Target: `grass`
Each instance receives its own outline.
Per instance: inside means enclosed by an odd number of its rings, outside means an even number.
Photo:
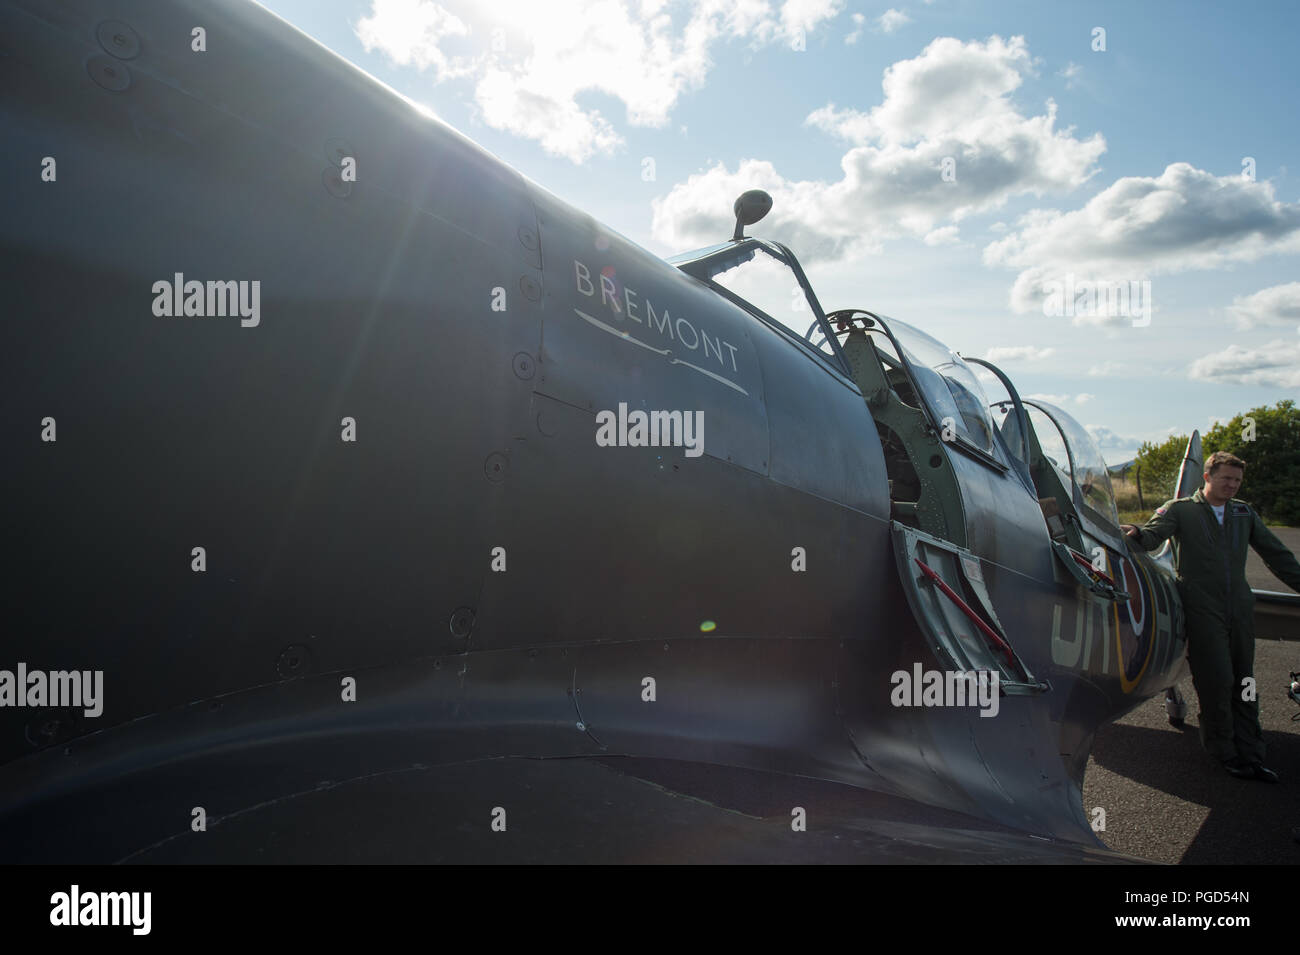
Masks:
[[[1112,476],[1112,482],[1120,523],[1134,524],[1140,527],[1154,514],[1154,509],[1169,500],[1169,496],[1172,492],[1152,494],[1144,487],[1143,494],[1143,502],[1146,508],[1139,507],[1137,490],[1135,482]],[[1267,520],[1266,525],[1270,527],[1288,526]]]
[[[1142,496],[1145,509],[1139,506],[1137,488],[1134,481],[1112,477],[1112,484],[1121,523],[1135,524],[1140,527],[1153,515],[1155,509],[1168,498],[1160,495],[1159,500],[1153,500],[1153,496],[1145,488]]]

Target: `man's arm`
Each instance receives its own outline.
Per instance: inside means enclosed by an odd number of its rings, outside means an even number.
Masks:
[[[1278,538],[1266,527],[1262,519],[1252,508],[1252,519],[1250,542],[1273,574],[1293,589],[1300,592],[1300,563]]]
[[[1172,508],[1173,500],[1161,505],[1141,529],[1133,525],[1122,525],[1122,530],[1140,546],[1147,551],[1155,550],[1161,543],[1178,532],[1178,521]]]

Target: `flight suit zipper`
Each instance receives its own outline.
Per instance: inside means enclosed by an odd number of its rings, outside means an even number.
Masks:
[[[1232,563],[1236,558],[1238,547],[1238,541],[1239,521],[1233,519],[1232,514],[1231,498],[1225,505],[1225,537],[1230,536],[1227,534],[1228,522],[1231,521],[1230,548],[1225,556],[1226,568],[1228,579],[1229,619],[1231,621],[1232,609],[1235,605],[1232,581],[1231,569]]]
[[[1211,540],[1217,537],[1219,550],[1223,562],[1225,573],[1225,597],[1227,622],[1231,624],[1233,607],[1231,581],[1231,562],[1228,550],[1227,524],[1230,519],[1230,513],[1229,502],[1224,504],[1224,523],[1219,524],[1211,506],[1207,502],[1203,502],[1205,509],[1202,513],[1203,519],[1211,529]],[[1213,532],[1217,528],[1217,535]]]

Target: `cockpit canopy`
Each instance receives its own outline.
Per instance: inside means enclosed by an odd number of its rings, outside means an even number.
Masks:
[[[778,327],[851,380],[852,374],[840,343],[847,324],[839,321],[833,329],[793,253],[781,244],[748,237],[686,253],[668,260],[672,265],[710,285],[763,320]],[[955,352],[925,333],[905,323],[874,316],[876,324],[868,331],[877,342],[882,360],[896,369],[903,378],[913,380],[921,394],[920,401],[936,428],[949,432],[956,442],[1006,467],[1010,457],[999,450],[987,397],[972,370]]]
[[[888,326],[910,365],[925,399],[941,428],[950,421],[959,437],[985,453],[994,455],[993,422],[989,412],[988,398],[973,372],[963,359],[940,342],[922,331],[897,320],[889,319]]]
[[[1035,399],[991,403],[969,363],[929,334],[900,321],[852,308],[826,315],[792,251],[779,243],[753,238],[742,238],[674,257],[670,262],[774,327],[852,381],[854,376],[842,344],[855,329],[873,343],[890,388],[927,418],[931,427],[943,433],[945,443],[1002,470],[1013,470],[1030,493],[1042,498],[1044,489],[1035,487],[1029,442],[1021,432],[1019,403],[1048,464],[1057,471],[1080,519],[1097,538],[1118,539],[1118,514],[1105,461],[1090,434],[1061,408]],[[995,425],[991,407],[1007,416],[1000,426]],[[979,361],[1005,382],[1005,376],[986,362]]]
[[[1083,504],[1114,525],[1119,524],[1118,513],[1108,469],[1099,449],[1089,432],[1065,411],[1049,403],[1036,399],[1025,399],[1024,403],[1044,453],[1054,458],[1052,462],[1067,480],[1071,481],[1078,492]],[[1048,441],[1058,450],[1056,454],[1048,450]]]

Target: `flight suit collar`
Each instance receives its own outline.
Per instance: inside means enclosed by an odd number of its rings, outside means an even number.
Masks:
[[[1231,551],[1235,551],[1238,538],[1238,529],[1233,519],[1234,510],[1243,505],[1234,498],[1226,502],[1224,506],[1224,517],[1222,525],[1222,539]],[[1191,498],[1203,506],[1203,512],[1207,520],[1207,526],[1211,528],[1212,532],[1217,530],[1219,526],[1217,518],[1214,513],[1213,508],[1205,497],[1201,486],[1194,493]]]
[[[1197,488],[1192,497],[1193,500],[1200,503],[1213,510],[1213,505],[1210,504],[1204,495],[1203,488]],[[1232,509],[1230,506],[1235,499],[1230,499],[1224,506],[1225,522]]]
[[[1239,514],[1243,513],[1247,505],[1235,498],[1231,498],[1224,506],[1225,522],[1231,514],[1235,513]],[[1203,487],[1196,489],[1192,496],[1193,500],[1204,505],[1212,510],[1213,505],[1210,505],[1203,492]]]

